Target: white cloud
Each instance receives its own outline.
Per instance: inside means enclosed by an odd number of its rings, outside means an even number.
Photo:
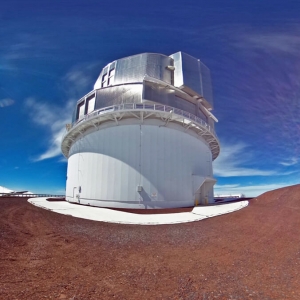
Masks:
[[[25,102],[26,106],[30,109],[30,115],[33,122],[46,127],[50,130],[49,139],[48,149],[33,160],[39,161],[61,155],[61,149],[60,147],[62,138],[66,130],[65,125],[71,121],[71,113],[73,109],[74,104],[75,100],[70,100],[66,103],[64,107],[60,107],[46,103],[42,103],[37,101],[33,98],[28,98]]]
[[[99,62],[95,63],[81,64],[73,67],[63,78],[69,88],[73,93],[74,95],[74,91],[79,93],[80,95],[86,91],[86,90],[91,88],[96,81],[97,77],[101,70],[99,67]]]
[[[90,77],[80,70],[72,70],[65,75],[64,79],[65,79],[73,86],[84,88],[90,86],[91,81]]]
[[[239,187],[241,185],[239,184],[229,184],[221,185],[217,184],[213,187],[216,189],[222,188],[223,189],[230,189],[228,190]]]
[[[243,194],[247,197],[255,197],[260,195],[265,192],[277,189],[291,185],[296,184],[298,183],[296,182],[284,182],[286,183],[279,182],[281,183],[276,183],[257,185],[234,185],[236,186],[230,185],[215,185],[214,190],[215,195],[219,195],[224,194],[228,195],[233,194]]]
[[[295,157],[293,157],[293,158],[279,162],[279,164],[283,165],[284,166],[292,166],[297,164],[299,160],[299,158]]]
[[[221,150],[220,155],[213,163],[213,171],[216,176],[224,177],[245,176],[268,176],[275,175],[278,173],[273,170],[262,170],[257,168],[253,168],[245,167],[251,160],[251,155],[248,150],[246,145],[242,143],[238,143],[234,144],[221,144]]]
[[[1,108],[13,105],[15,102],[13,99],[9,98],[4,98],[6,99],[1,99],[0,102],[0,106]]]
[[[271,52],[292,55],[298,55],[300,46],[300,35],[299,26],[290,26],[284,29],[274,27],[270,29],[262,29],[258,32],[245,33],[250,30],[241,30],[242,28],[238,29],[231,29],[231,38],[235,39],[234,40],[234,45],[242,49],[247,49],[253,52],[253,49],[262,50],[266,52]],[[233,30],[235,31],[235,34],[232,34]]]
[[[43,35],[29,33],[16,33],[12,38],[9,44],[3,46],[5,50],[6,50],[2,56],[2,60],[12,62],[20,60],[34,57],[35,58],[50,58],[48,50],[52,50],[58,47],[53,43],[52,43]]]
[[[49,136],[50,141],[47,150],[33,160],[38,161],[61,155],[61,140],[66,130],[65,125],[71,121],[71,115],[75,105],[76,101],[74,98],[82,97],[86,91],[90,89],[95,81],[95,69],[98,73],[98,63],[90,63],[88,64],[83,64],[73,67],[66,75],[62,77],[62,81],[66,84],[67,88],[66,92],[70,100],[62,107],[50,103],[52,102],[42,102],[32,98],[26,99],[25,104],[29,109],[31,118],[33,122],[51,130]],[[65,161],[63,158],[59,161]]]

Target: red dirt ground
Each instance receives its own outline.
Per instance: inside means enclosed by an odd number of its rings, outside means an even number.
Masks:
[[[249,206],[237,212],[197,222],[184,224],[151,226],[121,225],[90,221],[59,214],[36,207],[21,198],[0,198],[0,299],[167,299],[300,299],[300,184],[266,193],[250,201]]]

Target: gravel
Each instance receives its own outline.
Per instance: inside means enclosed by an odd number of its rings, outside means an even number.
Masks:
[[[0,299],[238,299],[300,299],[300,184],[266,193],[251,200],[249,206],[236,212],[197,222],[172,225],[146,226],[111,224],[80,219],[58,214],[35,207],[22,198],[0,198]]]

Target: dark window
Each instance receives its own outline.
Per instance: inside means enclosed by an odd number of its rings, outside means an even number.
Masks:
[[[115,69],[114,68],[109,71],[108,82],[108,86],[113,84],[114,82]]]
[[[90,96],[86,98],[86,109],[85,113],[87,114],[91,113],[94,109],[95,105],[95,94],[94,94],[90,95]]]
[[[106,87],[107,85],[107,73],[105,73],[102,77],[102,82],[101,87]]]
[[[79,120],[83,118],[84,116],[84,107],[85,109],[84,103],[85,105],[84,101],[83,101],[79,103],[77,107],[77,118],[75,119]]]

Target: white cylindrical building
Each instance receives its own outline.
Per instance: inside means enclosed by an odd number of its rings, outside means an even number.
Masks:
[[[67,126],[68,130],[62,141],[62,152],[68,159],[66,194],[66,201],[95,206],[123,208],[163,208],[184,207],[213,202],[213,186],[215,182],[212,170],[212,161],[219,155],[220,147],[214,129],[215,118],[210,111],[213,107],[210,74],[208,68],[198,60],[182,52],[178,52],[170,56],[160,54],[146,53],[117,60],[107,65],[102,71],[92,91],[78,101],[73,116],[73,123]]]

